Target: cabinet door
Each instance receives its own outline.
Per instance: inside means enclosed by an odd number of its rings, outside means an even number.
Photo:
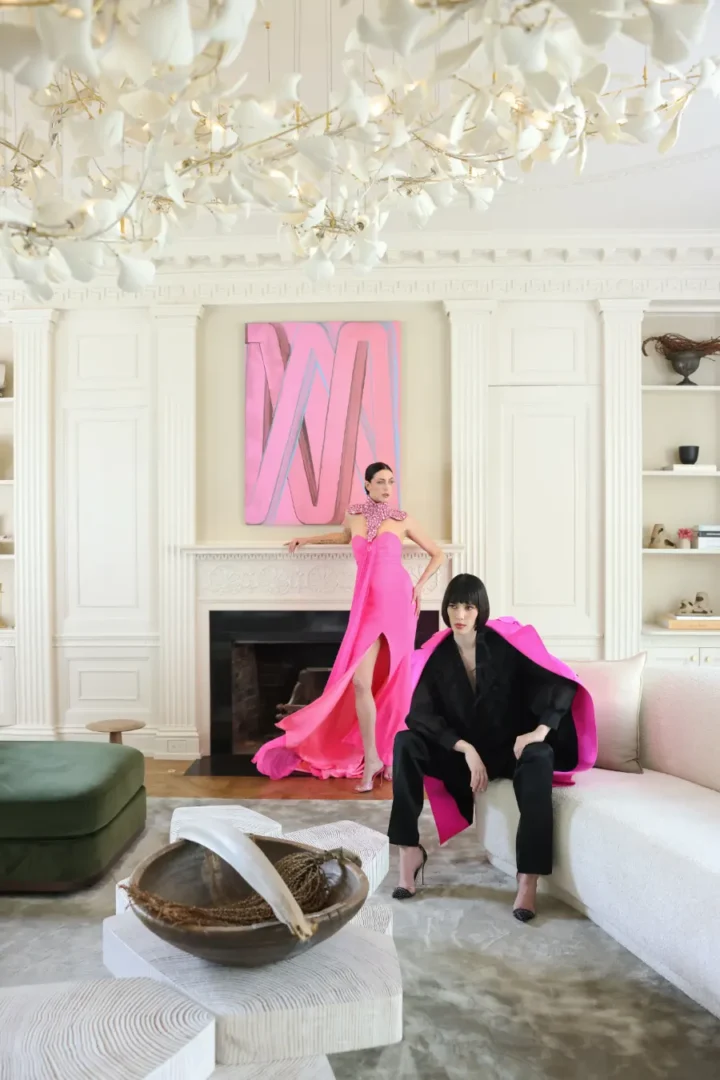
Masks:
[[[700,651],[700,663],[704,666],[714,666],[720,668],[720,648],[702,648]]]
[[[541,633],[568,642],[575,638],[594,639],[601,636],[600,574],[603,547],[600,532],[599,392],[597,387],[537,387],[491,387],[488,400],[487,541],[486,575],[493,613],[533,624]]]
[[[517,301],[502,302],[498,307],[496,324],[497,332],[497,348],[489,366],[489,381],[491,385],[581,385],[598,382],[598,318],[588,302],[555,302],[544,300],[531,302]]]
[[[678,666],[698,666],[700,661],[700,649],[689,647],[676,646],[671,647],[652,648],[648,653],[648,664],[655,667]]]

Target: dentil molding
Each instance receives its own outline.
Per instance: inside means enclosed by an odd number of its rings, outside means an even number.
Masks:
[[[100,279],[92,284],[70,283],[55,290],[53,308],[86,306],[151,307],[155,316],[161,318],[163,305],[184,305],[189,313],[205,305],[263,304],[328,302],[439,301],[494,299],[593,299],[630,297],[675,300],[720,299],[720,234],[683,233],[668,238],[650,234],[583,234],[527,239],[492,232],[463,234],[418,232],[392,236],[386,260],[371,274],[362,276],[343,268],[330,283],[313,284],[301,268],[278,250],[277,241],[266,237],[184,240],[169,248],[158,267],[155,284],[141,294],[123,293],[111,279]],[[23,284],[5,278],[0,281],[0,309],[33,309]]]

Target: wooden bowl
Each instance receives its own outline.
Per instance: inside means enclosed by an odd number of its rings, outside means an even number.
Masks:
[[[369,882],[362,869],[354,863],[341,864],[334,859],[323,865],[332,887],[328,904],[322,911],[306,916],[316,931],[308,941],[298,940],[287,926],[275,919],[244,927],[190,927],[176,926],[150,915],[138,903],[133,903],[132,909],[145,926],[160,938],[187,953],[221,965],[247,967],[265,966],[299,954],[331,937],[357,914],[368,896]],[[225,862],[202,846],[187,840],[179,840],[148,857],[136,868],[130,885],[176,903],[205,907],[221,902],[241,899],[253,891],[238,873]],[[280,838],[252,835],[252,839],[273,864],[296,850],[318,851],[312,846]]]

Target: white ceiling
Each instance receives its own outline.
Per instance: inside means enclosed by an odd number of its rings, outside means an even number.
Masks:
[[[428,229],[455,231],[534,231],[611,229],[616,230],[720,230],[720,100],[705,92],[697,97],[685,114],[678,142],[670,153],[661,157],[653,145],[608,146],[597,141],[591,145],[584,174],[578,179],[571,162],[538,168],[516,185],[506,185],[487,214],[472,214],[460,207],[436,215]],[[374,0],[352,0],[343,7],[335,0],[264,0],[263,13],[270,25],[269,30],[260,23],[253,28],[242,59],[250,69],[249,84],[266,83],[283,71],[302,70],[301,94],[325,102],[328,88],[341,82],[345,39],[359,11],[373,9]],[[609,58],[613,69],[633,79],[641,73],[644,55],[639,46],[628,45],[615,49]],[[707,35],[697,55],[720,56],[720,12],[717,3],[709,19]],[[242,227],[252,233],[263,232],[268,228],[260,217]],[[409,225],[397,218],[388,232],[406,231]],[[461,28],[454,36],[468,32]]]

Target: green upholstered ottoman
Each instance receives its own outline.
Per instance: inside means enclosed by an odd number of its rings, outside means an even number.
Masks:
[[[88,886],[101,877],[145,827],[146,809],[143,754],[131,747],[87,742],[0,742],[0,892],[65,892]]]

